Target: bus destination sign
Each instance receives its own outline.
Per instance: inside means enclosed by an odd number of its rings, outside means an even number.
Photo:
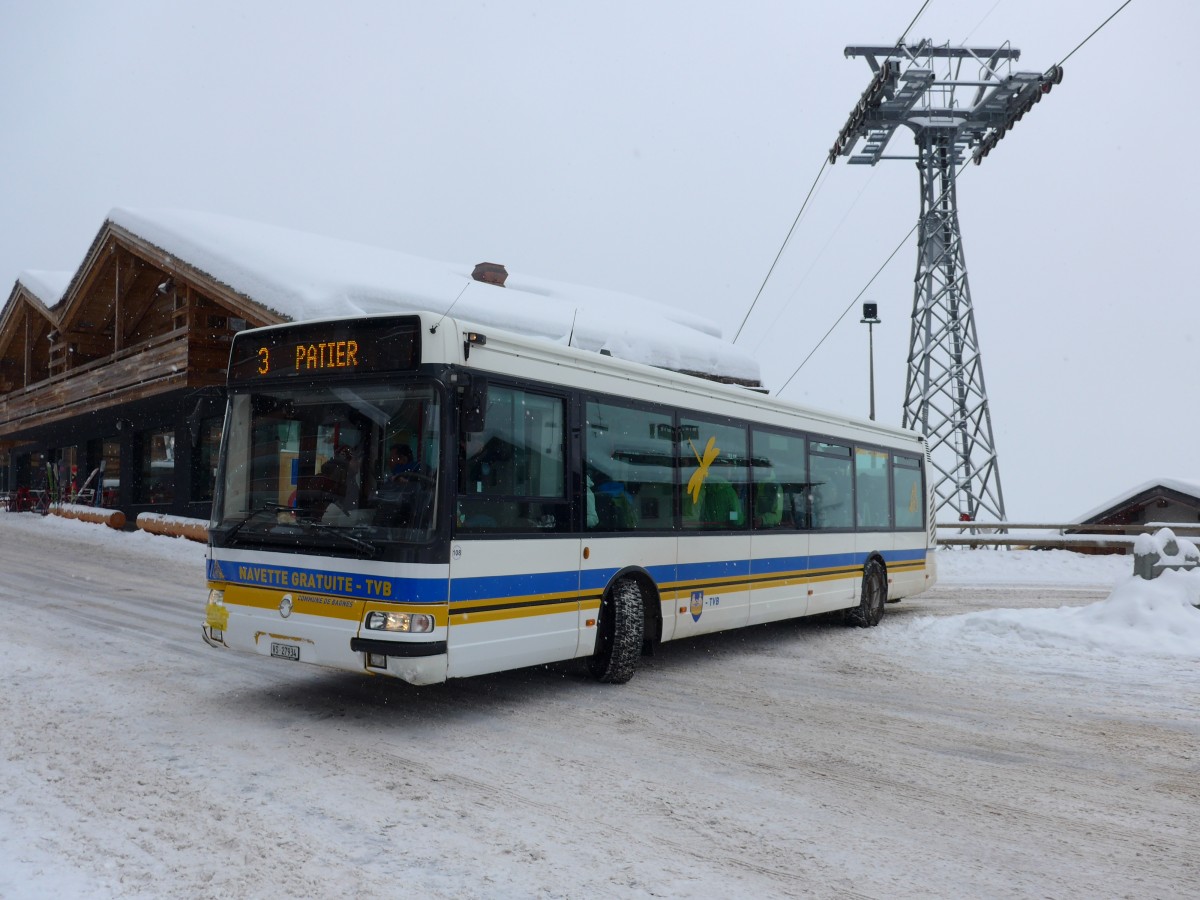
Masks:
[[[387,318],[304,323],[283,327],[243,332],[235,336],[229,374],[230,382],[251,382],[263,379],[314,377],[412,370],[419,362],[419,319],[415,317]]]

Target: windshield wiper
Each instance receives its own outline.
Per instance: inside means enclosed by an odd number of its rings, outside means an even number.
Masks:
[[[230,530],[225,534],[225,539],[227,540],[235,536],[241,529],[252,521],[258,518],[265,512],[270,512],[277,515],[281,511],[290,511],[288,507],[285,507],[277,503],[268,502],[262,506],[252,511],[243,519],[234,524]]]
[[[313,532],[332,539],[344,546],[373,557],[378,549],[374,544],[345,532],[339,527],[316,521],[300,520],[287,524],[305,531]],[[240,530],[251,522],[262,517],[264,513],[277,514],[281,512],[295,513],[293,508],[269,502],[251,512],[243,519],[234,524],[225,535],[225,541],[233,538]]]
[[[344,546],[350,547],[371,556],[376,555],[377,547],[373,544],[344,531],[340,527],[314,521],[305,521],[300,524],[304,527],[324,536],[328,536],[342,542]]]

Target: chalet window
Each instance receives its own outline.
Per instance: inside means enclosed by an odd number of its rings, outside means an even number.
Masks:
[[[223,421],[220,416],[203,419],[200,423],[199,442],[193,453],[192,502],[211,501],[214,493],[216,469]]]
[[[172,502],[174,495],[174,444],[175,436],[172,430],[147,431],[141,435],[140,454],[141,460],[138,502],[150,504],[164,504]]]
[[[79,471],[82,455],[79,448],[75,446],[61,448],[59,452],[58,475],[61,480],[59,487],[59,495],[62,500],[69,501],[81,485]]]
[[[102,491],[101,500],[102,505],[114,507],[119,503],[119,496],[121,469],[120,464],[120,441],[116,436],[103,439],[102,446],[103,467],[102,472],[102,481],[99,487]]]

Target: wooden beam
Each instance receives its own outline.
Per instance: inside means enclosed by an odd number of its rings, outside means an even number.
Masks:
[[[24,325],[25,336],[24,353],[24,368],[23,385],[27,386],[30,382],[32,366],[32,347],[33,331],[30,312],[27,307],[24,312],[25,316]]]
[[[113,331],[113,354],[119,353],[123,346],[123,330],[122,326],[123,308],[120,275],[120,263],[118,253],[114,261],[114,308]]]

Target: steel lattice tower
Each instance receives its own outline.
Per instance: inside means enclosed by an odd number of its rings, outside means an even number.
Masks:
[[[875,75],[828,154],[831,163],[846,155],[851,163],[874,165],[884,159],[915,160],[920,178],[921,206],[917,229],[918,248],[903,424],[927,434],[938,512],[947,507],[961,519],[1006,519],[995,445],[958,217],[956,178],[968,150],[978,164],[1007,132],[1063,75],[1056,65],[1048,73],[1010,72],[1021,51],[1008,47],[976,48],[937,46],[924,42],[914,46],[846,47],[846,57],[864,56]],[[885,148],[901,124],[912,129],[917,147],[917,156],[884,156]],[[964,64],[979,71],[973,78],[961,77]],[[859,138],[865,141],[860,151],[852,155]]]

